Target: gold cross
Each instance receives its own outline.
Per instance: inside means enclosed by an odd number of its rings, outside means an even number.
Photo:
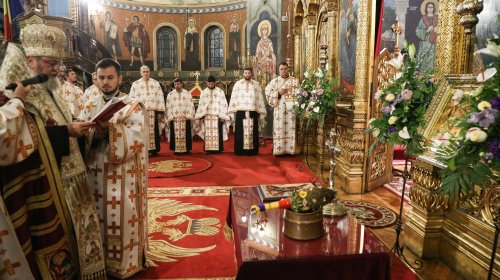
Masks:
[[[399,38],[400,34],[404,31],[404,26],[400,25],[400,21],[399,17],[396,17],[395,24],[391,25],[391,29],[394,34],[395,32],[395,49],[394,47],[395,53],[399,53],[400,49],[399,48]]]

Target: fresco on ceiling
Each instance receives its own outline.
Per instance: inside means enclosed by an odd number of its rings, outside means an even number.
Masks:
[[[168,5],[175,6],[184,6],[188,5],[192,6],[205,5],[226,5],[244,2],[246,1],[238,0],[164,0],[160,1],[156,0],[130,0],[126,2],[134,2],[143,4],[160,5],[164,6]]]

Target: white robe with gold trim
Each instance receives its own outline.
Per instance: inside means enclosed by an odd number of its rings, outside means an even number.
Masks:
[[[273,155],[294,154],[298,153],[296,137],[296,118],[293,109],[294,104],[293,99],[295,92],[298,88],[299,83],[298,80],[292,77],[284,78],[280,76],[271,81],[266,87],[265,91],[267,100],[270,106],[274,108],[273,115]],[[282,88],[287,90],[287,94],[280,96],[279,92]]]
[[[141,102],[145,107],[148,112],[149,132],[149,150],[156,150],[155,139],[155,128],[154,126],[156,117],[155,112],[160,112],[162,115],[165,111],[165,101],[162,89],[159,82],[151,78],[147,81],[141,78],[133,83],[130,91],[129,96]]]
[[[170,142],[170,130],[173,129],[174,130],[175,140],[176,146],[180,145],[186,142],[185,136],[186,138],[185,124],[186,120],[194,120],[195,114],[195,109],[191,94],[183,88],[181,92],[177,92],[174,88],[168,95],[166,101],[166,111],[165,118],[167,127],[166,134]],[[175,148],[176,152],[184,152],[184,149],[181,147],[178,151],[177,147]],[[170,122],[173,121],[175,127],[170,127]],[[192,129],[194,124],[192,122],[191,129]]]
[[[62,96],[67,103],[73,117],[77,117],[82,109],[84,103],[84,99],[82,90],[78,87],[66,81],[62,81]]]
[[[96,198],[105,250],[106,268],[108,274],[120,278],[127,278],[144,268],[143,260],[147,249],[147,203],[146,199],[147,185],[147,167],[148,157],[145,145],[148,139],[148,130],[146,116],[146,112],[139,101],[133,99],[121,92],[120,97],[128,104],[116,113],[108,122],[109,132],[108,139],[97,140],[97,147],[91,146],[94,135],[89,135],[87,139],[87,168],[89,175],[89,180]],[[79,118],[83,120],[89,120],[99,112],[106,103],[101,96],[88,102]]]
[[[31,135],[25,116],[24,106],[19,99],[12,99],[0,108],[0,166],[10,165],[24,160],[36,150],[37,144],[36,134]],[[5,270],[7,264],[12,266],[1,274],[2,278],[7,280],[22,279],[34,279],[22,248],[16,235],[16,233],[5,207],[2,199],[0,199],[0,249],[3,253],[0,256],[0,268]],[[17,145],[20,144],[28,147],[25,154],[18,152]]]
[[[222,134],[224,142],[228,139],[228,131],[230,123],[230,118],[227,113],[228,109],[228,104],[223,90],[216,86],[214,89],[205,88],[201,93],[198,107],[196,112],[195,119],[198,121],[196,126],[196,132],[205,142],[205,150],[219,150],[219,129],[218,124],[219,120],[224,122]]]

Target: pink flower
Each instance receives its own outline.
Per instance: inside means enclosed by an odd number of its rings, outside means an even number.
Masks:
[[[413,94],[413,92],[412,91],[408,89],[404,89],[401,94],[401,99],[404,100],[410,100]]]
[[[302,94],[304,97],[308,97],[308,93],[305,91],[303,91]]]
[[[323,95],[324,91],[323,89],[318,89],[316,93],[316,95],[320,96]]]

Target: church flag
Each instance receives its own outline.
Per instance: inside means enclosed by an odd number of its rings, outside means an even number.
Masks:
[[[18,31],[17,24],[14,20],[17,19],[15,18],[24,12],[23,3],[22,5],[22,0],[3,0],[4,16],[4,32],[5,42],[11,42],[14,38],[18,36]]]

